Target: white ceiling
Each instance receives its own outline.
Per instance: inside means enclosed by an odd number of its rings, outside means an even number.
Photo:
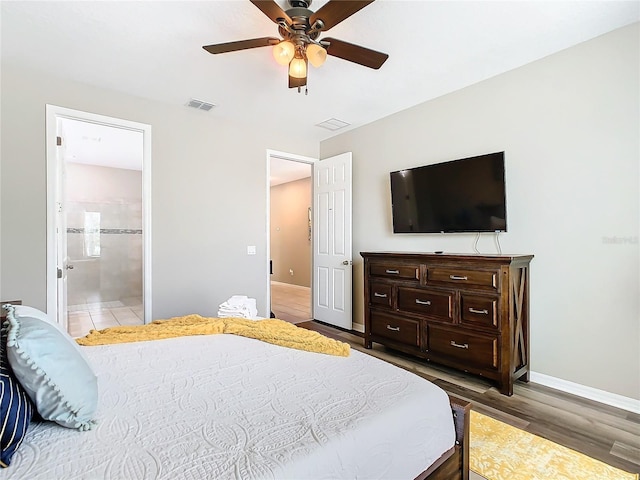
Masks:
[[[377,0],[324,34],[390,54],[390,59],[377,71],[330,56],[320,69],[310,67],[307,96],[287,87],[287,69],[275,63],[268,47],[216,55],[203,51],[202,45],[277,35],[276,25],[247,0],[197,1],[1,1],[2,60],[73,80],[181,106],[193,97],[217,105],[208,113],[194,110],[194,114],[241,118],[259,128],[266,122],[285,126],[292,134],[316,142],[517,67],[615,29],[640,20],[640,2],[606,0],[536,1]],[[315,125],[333,117],[351,125],[334,133]],[[315,0],[309,8],[316,12],[327,0]],[[282,0],[276,1],[281,7],[287,8]]]
[[[64,142],[64,154],[66,162],[95,165],[134,170],[142,170],[143,156],[143,132],[68,119],[61,119]]]
[[[270,161],[270,185],[274,186],[312,176],[311,175],[311,164],[287,160],[272,157]]]

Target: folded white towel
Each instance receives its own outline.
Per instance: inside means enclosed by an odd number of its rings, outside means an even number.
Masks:
[[[226,301],[219,305],[218,317],[222,318],[227,317],[237,317],[250,319],[257,318],[257,314],[256,299],[241,295],[234,295]]]
[[[242,306],[247,304],[251,302],[250,301],[255,299],[249,299],[248,297],[243,295],[234,295],[228,299],[225,303],[232,306]]]

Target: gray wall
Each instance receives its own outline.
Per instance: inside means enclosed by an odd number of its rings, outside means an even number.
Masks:
[[[259,312],[265,315],[268,274],[266,247],[266,157],[266,148],[310,156],[318,156],[317,145],[304,144],[287,135],[286,129],[270,128],[266,122],[260,131],[217,119],[215,110],[210,113],[151,101],[77,83],[46,77],[37,72],[23,70],[3,61],[1,76],[1,138],[1,270],[2,299],[22,299],[24,303],[46,310],[46,191],[45,134],[45,105],[50,104],[150,124],[152,128],[152,256],[153,318],[160,318],[191,313],[215,315],[218,305],[233,294],[245,294],[257,299]],[[257,245],[257,256],[247,256],[247,245]]]
[[[393,235],[391,227],[389,171],[502,150],[506,151],[508,233],[499,236],[503,252],[535,254],[531,269],[531,366],[535,372],[640,400],[639,261],[639,104],[639,27],[635,24],[553,55],[539,61],[321,142],[321,159],[346,151],[353,151],[354,321],[363,321],[362,262],[358,252],[379,250],[472,252],[474,235]],[[483,234],[478,247],[482,253],[496,253],[493,235]]]

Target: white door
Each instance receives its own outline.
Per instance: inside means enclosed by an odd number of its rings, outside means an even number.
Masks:
[[[314,166],[314,203],[313,286],[314,290],[313,301],[313,319],[347,329],[352,329],[352,218],[351,214],[352,194],[352,153],[348,152],[317,162]]]
[[[55,216],[55,226],[57,241],[56,255],[57,275],[58,286],[57,291],[57,322],[66,332],[68,328],[67,301],[67,270],[74,267],[68,263],[67,248],[67,230],[65,196],[65,180],[66,170],[65,149],[62,122],[58,117],[57,122],[56,150],[57,172],[55,198],[56,211]]]

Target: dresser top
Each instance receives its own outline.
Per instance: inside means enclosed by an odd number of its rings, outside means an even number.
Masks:
[[[361,257],[399,257],[420,259],[427,260],[434,260],[436,259],[447,260],[490,261],[501,262],[522,261],[529,261],[535,256],[523,254],[486,254],[464,253],[442,252],[443,253],[427,252],[404,252],[382,251],[376,252],[360,252]]]

